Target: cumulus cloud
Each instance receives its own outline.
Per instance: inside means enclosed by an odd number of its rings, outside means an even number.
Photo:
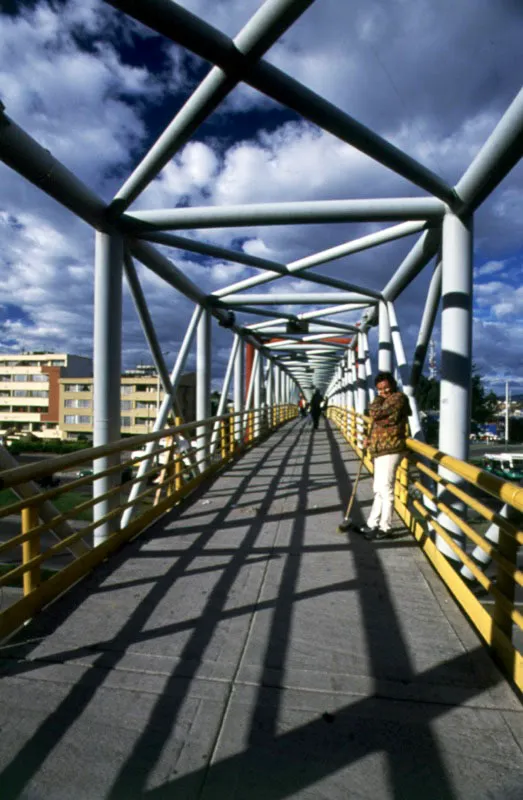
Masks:
[[[325,0],[314,4],[268,53],[266,58],[452,182],[458,179],[487,138],[517,90],[523,62],[520,34],[522,17],[518,4],[444,0],[437,6],[427,0],[369,0],[348,4]],[[42,1],[0,17],[0,80],[7,113],[108,201],[185,99],[201,70],[176,47],[96,0],[69,0],[58,8]],[[147,208],[422,194],[385,168],[306,121],[279,114],[279,108],[248,87],[240,86],[202,129],[200,137],[190,142],[172,159],[133,207]],[[0,268],[6,304],[19,307],[19,320],[9,310],[4,323],[5,342],[30,337],[37,347],[73,342],[76,348],[88,349],[92,325],[93,233],[0,164],[0,209],[6,209],[0,225],[5,243],[0,254]],[[518,245],[521,201],[521,167],[516,169],[477,214],[475,250],[479,328],[475,358],[489,351],[488,336],[498,335],[497,325],[522,313],[515,252]],[[376,229],[376,225],[301,226],[213,230],[187,234],[285,263]],[[380,289],[412,245],[413,237],[321,267],[321,272]],[[191,305],[144,268],[138,268],[163,347],[174,351],[191,312]],[[242,266],[167,250],[186,275],[209,292],[256,272]],[[184,5],[233,37],[259,7],[259,0],[187,0]],[[428,279],[428,271],[397,301],[407,346],[412,346]],[[133,359],[146,350],[128,294],[124,306],[126,353]],[[513,357],[498,347],[495,355],[501,365]],[[314,287],[296,279],[292,291],[307,291]],[[288,290],[288,282],[271,284],[269,292]],[[521,359],[523,343],[511,342]]]

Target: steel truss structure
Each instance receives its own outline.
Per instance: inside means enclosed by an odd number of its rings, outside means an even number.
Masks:
[[[211,63],[211,69],[108,205],[7,116],[3,107],[0,113],[0,159],[94,228],[96,236],[94,350],[94,445],[103,445],[120,438],[120,402],[122,277],[126,278],[166,394],[153,430],[163,430],[192,342],[197,339],[197,420],[210,417],[211,326],[216,322],[231,331],[232,349],[223,384],[220,414],[233,383],[235,412],[256,406],[297,400],[299,390],[309,396],[313,386],[319,387],[330,402],[363,411],[373,394],[369,333],[378,330],[378,370],[395,371],[406,393],[411,397],[413,409],[412,436],[421,436],[414,394],[424,363],[438,307],[442,299],[440,449],[465,461],[468,455],[472,333],[472,225],[474,212],[520,159],[523,141],[523,90],[515,99],[486,143],[455,186],[448,185],[443,179],[341,110],[263,59],[264,54],[313,2],[309,0],[267,0],[233,40],[170,0],[107,0],[112,6]],[[240,81],[248,84],[401,176],[426,194],[408,197],[165,209],[131,212],[129,207]],[[287,264],[220,247],[169,232],[221,227],[352,222],[395,223],[378,231]],[[195,309],[172,371],[168,372],[135,268],[137,260],[194,303]],[[313,268],[416,233],[419,239],[379,293],[354,281],[334,279],[315,273]],[[195,284],[155,244],[260,269],[261,273],[208,294]],[[432,260],[436,260],[412,359],[406,357],[394,304],[401,293]],[[287,275],[317,284],[322,291],[271,295],[250,291]],[[270,305],[311,304],[319,308],[305,313],[285,314]],[[359,309],[363,312],[356,326],[337,322],[336,315]],[[249,345],[250,377],[245,388],[244,344]],[[261,316],[266,320],[252,324],[241,321],[244,314]],[[109,478],[102,478],[94,491],[106,492]],[[444,525],[458,535],[456,526],[447,518]],[[97,469],[108,469],[111,460],[101,461]],[[101,502],[97,512],[102,517],[107,510]]]

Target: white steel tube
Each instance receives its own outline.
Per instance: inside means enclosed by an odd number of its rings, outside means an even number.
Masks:
[[[240,341],[239,337],[235,336],[232,343],[231,350],[223,382],[221,394],[216,416],[222,416],[225,412],[232,376]],[[214,424],[211,439],[210,452],[211,459],[215,450],[221,423],[218,421]]]
[[[441,451],[464,461],[468,461],[470,420],[472,349],[472,219],[462,220],[450,212],[445,215],[443,226],[442,277],[441,354],[440,413],[439,447]],[[440,513],[438,519],[460,545],[464,546],[465,537],[456,524]],[[464,514],[464,505],[444,489],[438,488],[438,495],[458,513]],[[441,538],[436,536],[437,547],[451,560],[457,560],[457,556]],[[452,472],[440,467],[440,475],[457,484],[463,483]]]
[[[97,232],[95,242],[94,360],[93,368],[94,400],[93,441],[94,447],[110,444],[120,439],[121,330],[122,326],[122,279],[123,239],[118,233],[111,235]],[[102,495],[114,488],[120,480],[120,473],[116,472],[93,481],[93,498]],[[98,502],[93,508],[93,520],[97,521],[118,507],[120,501],[117,494]],[[117,521],[114,517],[111,521],[103,523],[94,530],[94,547],[107,540],[117,527]],[[93,470],[95,474],[114,466],[120,462],[120,453],[95,459]]]
[[[392,373],[392,340],[387,305],[384,301],[379,303],[379,335],[378,358],[378,370],[381,372],[388,372]]]
[[[411,415],[409,419],[410,432],[412,437],[418,439],[422,438],[420,418],[417,403],[412,385],[410,383],[410,372],[404,349],[401,335],[393,303],[389,302],[387,305],[390,324],[391,334],[397,369],[400,377],[403,390],[408,397],[411,410]]]
[[[197,330],[196,386],[196,418],[198,422],[210,418],[211,367],[211,316],[208,310],[204,308]],[[197,446],[199,450],[197,458],[201,472],[209,465],[209,435],[205,425],[198,425],[197,430]]]
[[[411,374],[411,385],[416,388],[424,365],[427,349],[430,339],[438,309],[441,295],[441,279],[442,271],[441,262],[439,262],[436,267],[431,279],[419,331]]]
[[[146,230],[192,229],[222,227],[239,227],[261,225],[279,225],[348,222],[360,222],[439,219],[444,215],[446,207],[442,201],[435,198],[414,197],[290,202],[229,206],[208,206],[128,212],[122,218],[127,232],[139,234]]]
[[[234,366],[234,410],[236,415],[235,420],[235,440],[238,445],[243,441],[244,429],[244,422],[243,418],[245,385],[244,362],[244,344],[242,338],[237,334],[235,334],[238,344]]]
[[[202,313],[202,307],[196,306],[188,326],[170,377],[172,391],[172,395],[165,395],[152,431],[157,432],[163,429],[167,421],[184,367],[191,348]],[[124,511],[121,524],[123,529],[130,522],[135,511],[135,507],[131,506]],[[150,469],[151,459],[147,457],[140,462],[137,477],[141,477]],[[134,500],[139,494],[143,487],[143,481],[137,481],[132,487],[128,500]],[[148,456],[152,455],[157,446],[157,442],[151,442],[146,446],[145,451]]]

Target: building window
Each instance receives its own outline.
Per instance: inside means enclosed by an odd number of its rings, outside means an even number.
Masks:
[[[13,392],[13,396],[16,397],[26,397],[30,396],[30,393],[24,390],[14,390]]]
[[[28,376],[24,374],[14,374],[12,379],[16,382],[27,382],[28,378]]]
[[[65,415],[64,420],[65,424],[76,424],[77,417],[73,415]]]
[[[90,424],[91,422],[91,416],[85,415],[81,415],[78,417],[79,423],[80,424]]]
[[[8,375],[0,375],[0,381],[5,382],[11,382],[12,380],[12,375],[10,374]]]
[[[122,395],[126,395],[134,393],[135,389],[136,388],[132,385],[123,385],[121,388],[121,393]]]
[[[51,366],[65,366],[65,364],[64,360],[52,360],[50,363]]]
[[[92,389],[92,384],[64,384],[63,386],[65,392],[90,392]]]
[[[48,391],[44,390],[42,391],[33,391],[29,394],[33,397],[48,397]]]
[[[40,374],[35,374],[30,376],[30,380],[34,382],[47,382],[49,377],[45,374],[39,373]]]
[[[132,401],[128,400],[124,400],[126,401],[121,401],[121,410],[125,410],[127,411],[132,409]]]
[[[131,417],[127,416],[123,416],[121,419],[121,427],[131,427]]]
[[[91,408],[91,401],[87,399],[66,399],[64,402],[65,407],[70,408]]]

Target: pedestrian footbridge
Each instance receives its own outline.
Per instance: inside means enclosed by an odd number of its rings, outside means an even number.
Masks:
[[[356,533],[336,533],[359,463],[358,433],[365,420],[332,407],[316,432],[289,407],[265,417],[258,438],[238,447],[227,436],[233,418],[221,420],[221,451],[207,472],[183,479],[180,454],[155,469],[164,484],[152,483],[141,493],[141,513],[94,548],[89,524],[39,552],[45,537],[36,511],[65,485],[21,501],[24,532],[11,540],[24,556],[10,573],[25,575],[25,596],[4,595],[0,693],[0,783],[2,800],[18,798],[122,798],[271,798],[520,798],[523,781],[523,714],[516,687],[521,687],[520,655],[512,628],[521,618],[501,578],[479,570],[464,548],[462,555],[490,586],[490,594],[461,576],[459,564],[443,554],[424,516],[423,493],[415,441],[398,479],[394,538],[371,543]],[[97,453],[90,451],[4,472],[4,485],[28,486],[28,469],[39,473]],[[363,470],[354,516],[364,515],[371,500],[371,474]],[[86,551],[72,553],[42,582],[43,564],[80,542]],[[511,486],[483,473],[474,477],[476,489],[482,479],[503,501]],[[493,562],[505,567],[514,584],[522,574],[492,545]],[[506,523],[499,540],[509,537],[515,523]],[[484,497],[471,493],[472,503],[488,507]]]

